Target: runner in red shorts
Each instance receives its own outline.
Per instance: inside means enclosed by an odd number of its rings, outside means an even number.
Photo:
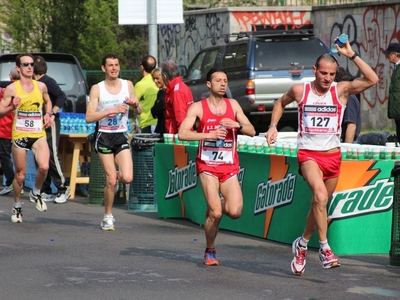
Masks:
[[[274,144],[277,138],[277,125],[283,113],[285,106],[295,101],[298,103],[298,155],[299,171],[312,191],[311,207],[307,217],[305,228],[302,235],[293,242],[292,249],[294,256],[291,265],[292,272],[297,275],[303,275],[306,263],[307,244],[316,229],[320,243],[319,256],[323,268],[327,269],[340,266],[339,261],[333,253],[327,241],[327,204],[337,185],[341,162],[340,141],[342,118],[349,94],[358,94],[377,83],[379,79],[375,73],[358,55],[347,42],[342,48],[336,46],[341,55],[350,59],[358,68],[363,77],[350,81],[334,82],[338,67],[335,57],[329,54],[323,54],[317,60],[313,70],[315,77],[314,81],[294,85],[275,103],[271,118],[271,122],[266,137],[268,144]]]
[[[239,218],[242,212],[243,200],[241,188],[237,176],[239,169],[239,161],[237,151],[237,138],[238,132],[251,136],[255,136],[255,131],[236,100],[224,98],[228,83],[226,72],[221,69],[212,68],[207,74],[207,85],[210,90],[210,97],[190,106],[186,116],[179,129],[179,139],[191,141],[200,140],[196,162],[197,172],[200,180],[208,207],[205,225],[206,245],[204,260],[204,265],[219,265],[214,244],[218,230],[219,222],[224,214],[234,219]],[[221,203],[220,192],[225,202]],[[195,124],[197,131],[191,131]]]

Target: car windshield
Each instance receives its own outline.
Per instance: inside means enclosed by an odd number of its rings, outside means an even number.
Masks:
[[[269,69],[267,70],[276,69],[280,69],[301,68],[305,67],[309,68],[313,66],[317,58],[321,55],[328,52],[323,43],[319,39],[315,38],[316,39],[292,40],[280,40],[276,41],[272,40],[257,40],[256,44],[255,69],[258,70]]]
[[[67,93],[68,91],[72,90],[76,82],[76,77],[73,72],[74,72],[73,65],[68,62],[57,62],[47,61],[48,70],[47,75],[53,78],[58,84],[63,91]],[[11,69],[15,67],[15,60],[11,61],[2,61],[0,64],[0,81],[9,81],[9,74]]]

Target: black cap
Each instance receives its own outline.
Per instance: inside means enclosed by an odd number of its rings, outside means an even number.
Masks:
[[[390,54],[392,52],[400,53],[400,44],[398,43],[390,43],[387,49],[382,51],[383,54]]]

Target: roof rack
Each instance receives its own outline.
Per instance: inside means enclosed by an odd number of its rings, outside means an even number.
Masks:
[[[228,35],[231,36],[235,36],[239,39],[247,37],[247,38],[252,37],[258,37],[263,38],[263,37],[286,36],[284,35],[291,36],[301,35],[310,36],[314,36],[313,24],[296,25],[292,24],[284,24],[280,25],[273,26],[269,25],[253,25],[253,31],[234,33]]]

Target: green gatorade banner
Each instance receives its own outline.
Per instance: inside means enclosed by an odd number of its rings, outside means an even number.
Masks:
[[[298,173],[297,157],[239,152],[240,166],[239,181],[242,187],[244,207],[242,215],[239,219],[233,220],[225,216],[221,219],[220,228],[288,244],[292,243],[295,238],[301,235],[305,225],[305,220],[310,207],[311,193],[306,183]],[[394,186],[390,173],[394,165],[393,161],[356,160],[352,161],[343,161],[338,186],[328,205],[328,239],[331,246],[337,254],[363,254],[369,253],[388,254],[390,246],[393,192]],[[206,205],[201,186],[196,174],[195,162],[197,147],[193,146],[166,144],[155,144],[155,152],[158,214],[159,218],[187,218],[198,224],[205,224]],[[317,235],[315,233],[309,244],[312,247],[319,247]]]

